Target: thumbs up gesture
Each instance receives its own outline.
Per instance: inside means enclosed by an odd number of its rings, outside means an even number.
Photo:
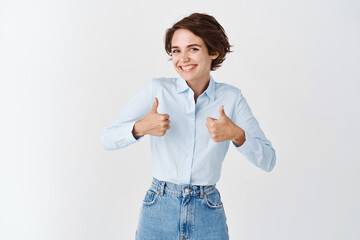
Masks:
[[[136,122],[133,129],[133,134],[135,138],[137,138],[143,135],[150,134],[148,135],[159,136],[163,136],[170,127],[170,123],[169,116],[168,114],[160,114],[157,112],[157,108],[159,103],[157,98],[155,98],[155,100],[150,110],[144,117],[144,118]]]
[[[219,110],[220,115],[219,119],[217,119],[209,117],[206,119],[206,126],[210,135],[214,142],[220,142],[228,140],[231,140],[235,142],[238,146],[242,145],[245,141],[245,134],[243,130],[234,123],[233,122],[230,118],[228,118],[224,111],[224,106],[222,105]]]

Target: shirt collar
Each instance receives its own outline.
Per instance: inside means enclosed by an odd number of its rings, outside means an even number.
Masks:
[[[209,101],[214,101],[215,99],[215,82],[212,76],[210,74],[210,79],[209,84],[206,90],[205,91],[205,92],[209,98],[211,100]]]
[[[207,96],[209,97],[210,101],[214,101],[215,99],[215,82],[212,76],[210,74],[210,80],[207,89],[204,91]],[[184,79],[180,77],[178,77],[176,83],[176,87],[177,93],[180,93],[185,91],[190,88],[189,87]]]
[[[176,83],[176,87],[177,93],[180,93],[186,91],[189,87],[184,79],[180,77],[178,77]]]

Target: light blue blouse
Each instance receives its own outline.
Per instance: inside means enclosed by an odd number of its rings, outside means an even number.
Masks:
[[[239,88],[223,83],[218,83],[211,77],[207,88],[198,98],[195,104],[194,93],[185,80],[180,78],[158,78],[150,80],[145,87],[133,97],[113,122],[102,132],[101,143],[106,150],[116,150],[140,141],[143,136],[137,139],[131,134],[135,121],[142,119],[150,110],[156,96],[159,101],[157,112],[170,115],[170,127],[164,136],[150,136],[152,160],[152,176],[162,181],[168,181],[176,184],[207,185],[213,185],[219,180],[223,161],[228,149],[230,141],[214,142],[211,137],[206,126],[206,117],[219,119],[219,109],[223,104],[226,115],[237,125],[245,131],[246,141],[241,147],[233,143],[237,150],[241,153],[254,165],[266,171],[270,171],[275,167],[276,155],[271,143],[265,136],[256,119],[253,115]]]

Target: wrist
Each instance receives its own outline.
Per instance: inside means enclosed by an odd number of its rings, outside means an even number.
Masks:
[[[243,144],[246,140],[245,133],[243,129],[236,125],[235,125],[232,132],[234,133],[234,134],[231,140],[232,141],[238,146],[244,145]]]
[[[141,120],[139,120],[135,122],[132,132],[133,135],[136,139],[146,134],[144,132],[142,129],[142,125]]]

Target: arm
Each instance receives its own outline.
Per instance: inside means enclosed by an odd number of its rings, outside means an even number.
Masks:
[[[131,99],[128,103],[112,123],[102,132],[101,139],[101,143],[105,150],[116,150],[122,148],[139,141],[144,136],[136,136],[139,138],[136,139],[133,134],[134,125],[138,120],[142,119],[151,108],[151,104],[153,100],[152,87],[152,81],[149,81],[146,86],[142,89],[134,96]]]
[[[270,141],[266,138],[255,117],[254,117],[246,100],[240,93],[240,97],[238,100],[237,107],[234,118],[235,123],[241,130],[237,129],[237,136],[233,138],[233,143],[237,150],[243,154],[251,163],[265,171],[270,172],[274,168],[276,161],[276,154],[274,149]],[[241,145],[236,144],[243,142]]]

